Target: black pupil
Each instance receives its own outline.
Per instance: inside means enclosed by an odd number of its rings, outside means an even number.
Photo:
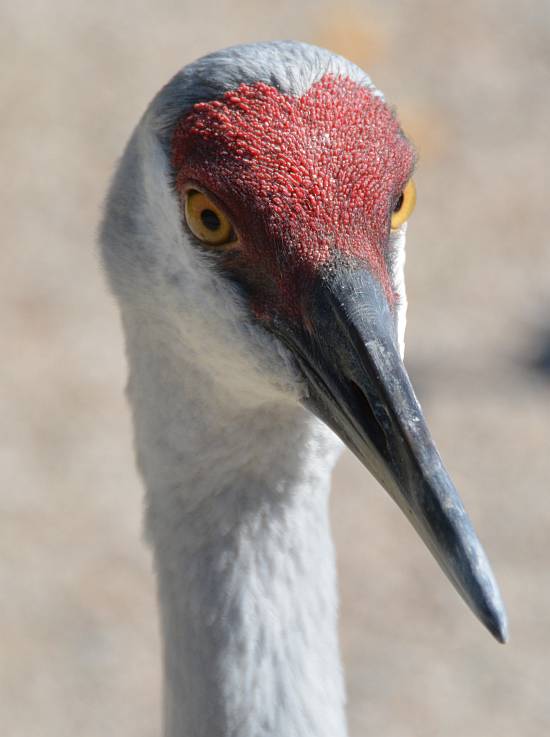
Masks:
[[[403,204],[404,196],[403,192],[402,192],[399,197],[393,209],[393,212],[399,212]]]
[[[207,229],[211,231],[215,231],[219,229],[221,225],[220,220],[218,216],[213,210],[209,209],[202,210],[200,215],[202,223]]]

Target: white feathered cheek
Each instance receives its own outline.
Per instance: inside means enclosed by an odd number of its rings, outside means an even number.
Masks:
[[[206,252],[185,236],[183,246],[186,251],[168,280],[171,286],[169,298],[171,302],[169,313],[179,336],[178,343],[182,358],[193,356],[193,361],[216,385],[223,386],[225,391],[253,403],[285,399],[298,400],[303,393],[302,380],[291,357],[278,340],[261,326],[251,313],[246,297],[235,282],[225,274],[216,255]]]

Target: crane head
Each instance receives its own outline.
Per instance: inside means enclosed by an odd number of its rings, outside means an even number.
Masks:
[[[205,57],[182,70],[156,97],[131,140],[111,192],[103,236],[105,261],[115,290],[125,304],[138,302],[154,314],[169,315],[188,351],[200,356],[209,380],[225,385],[228,395],[243,394],[248,402],[282,401],[300,402],[329,426],[373,474],[402,509],[463,599],[498,640],[506,640],[506,617],[490,567],[458,495],[436,449],[403,363],[406,300],[403,275],[406,221],[415,205],[414,150],[382,95],[361,70],[335,54],[303,44],[286,42],[237,47]]]

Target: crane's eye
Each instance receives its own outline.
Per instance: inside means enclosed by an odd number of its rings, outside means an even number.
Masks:
[[[205,194],[197,190],[189,189],[185,195],[185,216],[187,224],[194,235],[200,240],[207,244],[216,246],[223,245],[235,239],[235,233],[230,220]]]
[[[407,220],[412,213],[414,209],[416,201],[416,189],[413,181],[411,178],[405,186],[394,206],[391,216],[391,229],[397,229]]]

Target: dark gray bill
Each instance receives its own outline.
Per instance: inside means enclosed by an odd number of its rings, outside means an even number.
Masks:
[[[493,574],[461,501],[435,447],[398,350],[395,323],[382,287],[368,271],[350,267],[319,279],[306,309],[310,330],[287,323],[277,325],[276,331],[295,356],[307,380],[310,393],[304,404],[334,430],[388,492],[407,516],[455,588],[477,617],[501,643],[507,640],[506,615]]]

